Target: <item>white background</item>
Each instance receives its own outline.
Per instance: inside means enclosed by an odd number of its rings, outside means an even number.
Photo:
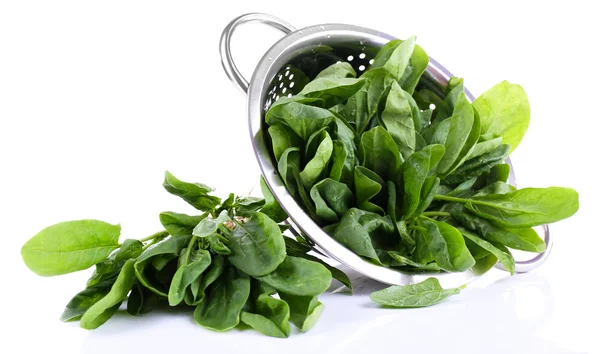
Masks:
[[[279,353],[391,351],[410,353],[442,352],[479,353],[581,353],[598,351],[597,319],[598,191],[598,72],[598,18],[591,1],[472,1],[412,1],[337,3],[330,1],[215,2],[195,1],[53,1],[0,1],[0,151],[1,291],[2,353],[38,352],[69,353],[209,351]],[[123,225],[123,237],[144,237],[159,229],[158,213],[165,210],[192,212],[189,207],[160,187],[165,169],[184,179],[212,185],[222,196],[229,192],[248,193],[257,183],[259,174],[248,137],[244,96],[231,84],[222,70],[217,46],[221,31],[232,18],[247,12],[269,12],[299,27],[325,23],[348,23],[374,28],[401,38],[416,34],[419,45],[456,75],[464,77],[467,87],[476,95],[503,79],[522,85],[528,93],[532,109],[530,130],[512,157],[520,186],[571,186],[580,192],[581,209],[575,217],[551,226],[557,243],[549,261],[536,272],[510,278],[501,273],[490,274],[440,306],[416,310],[385,310],[376,308],[365,295],[379,286],[364,279],[357,279],[358,296],[333,293],[321,297],[327,308],[315,328],[307,334],[295,334],[287,340],[269,338],[252,331],[210,332],[194,324],[189,313],[151,314],[138,318],[119,315],[92,333],[58,320],[65,303],[83,287],[90,271],[54,278],[39,278],[22,265],[20,245],[45,226],[64,220],[94,218]],[[280,34],[250,24],[234,38],[234,53],[243,72],[249,77],[257,61]]]

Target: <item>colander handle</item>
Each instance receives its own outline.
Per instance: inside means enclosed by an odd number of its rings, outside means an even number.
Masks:
[[[551,251],[553,244],[553,239],[550,233],[549,226],[547,225],[543,225],[544,239],[546,245],[546,249],[544,252],[537,254],[534,258],[524,261],[515,261],[515,273],[526,273],[533,270],[537,268],[545,262],[549,255]],[[506,271],[505,267],[500,263],[498,263],[494,266],[497,268]]]
[[[296,30],[292,25],[274,16],[262,13],[249,13],[240,16],[231,21],[225,28],[222,33],[220,41],[220,54],[223,67],[230,80],[240,89],[247,94],[249,83],[243,76],[236,66],[231,53],[231,38],[236,29],[239,25],[251,22],[258,22],[266,24],[280,30],[286,34],[290,33]]]

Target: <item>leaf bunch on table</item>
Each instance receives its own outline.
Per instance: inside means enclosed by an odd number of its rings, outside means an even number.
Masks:
[[[127,313],[138,315],[163,306],[174,306],[190,308],[197,323],[214,331],[226,331],[235,327],[241,322],[265,334],[276,337],[288,337],[291,330],[290,321],[305,332],[314,325],[324,308],[317,297],[330,286],[333,275],[351,288],[350,281],[344,273],[330,266],[322,260],[307,253],[312,248],[305,238],[293,239],[282,235],[288,226],[282,223],[287,217],[262,180],[261,186],[266,198],[228,196],[223,200],[211,194],[212,189],[202,184],[182,182],[167,171],[163,185],[167,191],[183,199],[199,211],[198,215],[188,215],[172,212],[162,212],[159,219],[165,230],[140,240],[127,239],[119,244],[120,226],[96,220],[69,221],[47,227],[32,238],[22,248],[22,257],[29,268],[41,276],[54,276],[87,269],[95,265],[95,269],[85,288],[68,303],[61,318],[65,321],[79,320],[82,328],[94,329],[105,323],[126,300]]]

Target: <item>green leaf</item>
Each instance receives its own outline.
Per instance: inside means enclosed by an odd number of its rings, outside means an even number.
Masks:
[[[370,298],[375,302],[381,305],[386,306],[400,308],[415,308],[431,306],[440,303],[450,296],[458,294],[461,290],[465,288],[465,284],[459,288],[443,289],[436,278],[429,278],[420,283],[402,286],[394,286],[378,291],[371,293]]]
[[[501,263],[511,275],[515,274],[515,261],[511,253],[504,246],[500,245],[495,245],[460,227],[459,230],[463,236],[469,239],[480,247],[484,249],[494,255]]]
[[[203,219],[193,230],[192,234],[197,237],[201,237],[201,238],[210,236],[216,232],[220,227],[224,227],[223,223],[231,220],[226,210],[223,210],[216,219],[209,217]]]
[[[351,64],[347,62],[340,62],[335,63],[324,69],[315,77],[315,79],[326,78],[352,78],[356,77],[356,73]]]
[[[286,255],[285,250],[285,243],[281,232],[277,224],[264,214],[257,212],[245,223],[236,222],[236,226],[229,239],[229,247],[232,253],[228,258],[229,262],[244,272],[252,276],[260,276],[273,272],[284,260]]]
[[[397,252],[393,251],[388,251],[389,256],[397,262],[397,266],[408,266],[419,269],[424,270],[438,271],[442,269],[438,265],[434,263],[426,264],[418,263],[414,261],[409,258],[404,256]]]
[[[301,296],[314,296],[323,293],[330,286],[332,278],[331,273],[321,264],[297,257],[287,256],[277,269],[270,273],[256,278],[262,282],[280,291]]]
[[[495,223],[509,227],[528,227],[550,223],[565,219],[575,214],[579,207],[578,194],[574,189],[559,187],[549,187],[547,188],[526,188],[503,194],[492,194],[474,197],[464,205],[468,209],[480,217],[491,220]]]
[[[302,332],[306,332],[314,326],[321,315],[325,307],[322,303],[319,302],[317,296],[300,296],[288,294],[283,292],[279,292],[279,296],[288,304],[291,312],[290,321],[296,325],[300,330]]]
[[[384,234],[386,238],[389,238],[389,234],[394,233],[395,229],[391,219],[382,217],[380,215],[359,209],[351,208],[344,215],[332,234],[333,238],[359,255],[373,260],[379,262],[376,250],[375,251],[374,240],[380,234]]]
[[[381,204],[380,192],[381,192],[385,183],[383,179],[374,172],[362,166],[356,166],[354,170],[354,185],[356,197],[356,203],[361,209],[383,215],[384,211],[381,206],[376,204]]]
[[[207,212],[208,211],[212,211],[221,203],[221,199],[217,197],[207,194],[213,190],[213,189],[203,184],[197,183],[191,183],[183,182],[167,171],[165,174],[165,178],[162,186],[170,193],[180,197],[194,207],[199,210]]]
[[[229,267],[208,289],[206,297],[200,303],[196,308],[194,312],[194,318],[202,327],[216,331],[227,331],[233,328],[239,324],[240,316],[242,309],[250,294],[250,278],[244,273],[233,267]]]
[[[381,120],[397,145],[405,161],[416,149],[416,136],[415,119],[421,119],[413,117],[413,111],[409,100],[410,94],[404,91],[398,83],[394,82],[387,97],[385,108],[381,114]]]
[[[290,309],[288,305],[285,301],[273,298],[265,294],[260,294],[257,299],[255,306],[255,313],[243,312],[241,314],[241,321],[262,333],[269,336],[282,338],[286,338],[290,335],[291,329],[289,324],[290,314]]]
[[[212,263],[210,264],[208,269],[202,277],[195,280],[190,286],[185,296],[185,301],[188,306],[197,306],[204,298],[206,289],[220,277],[224,273],[226,266],[225,257],[218,255],[212,256]]]
[[[437,174],[441,177],[448,175],[458,166],[464,156],[466,156],[479,137],[479,121],[475,119],[473,108],[467,99],[465,94],[461,92],[458,97],[454,111],[451,117],[441,121],[429,128],[433,130],[431,137],[427,140],[429,144],[442,144],[445,148],[445,152],[437,168]]]
[[[340,282],[348,288],[353,293],[353,287],[350,279],[347,274],[335,267],[330,265],[323,260],[307,253],[307,252],[311,251],[311,248],[289,237],[284,237],[286,244],[286,251],[289,256],[304,258],[311,261],[319,263],[326,267],[331,273],[332,277]]]
[[[432,177],[435,173],[438,163],[444,155],[445,148],[441,145],[429,145],[420,151],[413,153],[403,165],[404,193],[403,213],[406,219],[412,217],[419,206],[423,187],[427,178]]]
[[[132,239],[126,239],[121,246],[118,251],[114,252],[105,260],[100,263],[96,264],[96,268],[92,276],[88,279],[87,286],[90,287],[106,280],[113,278],[113,282],[118,275],[125,262],[129,259],[138,257],[143,251],[143,243],[138,240]]]
[[[159,216],[160,221],[163,226],[169,233],[171,235],[175,237],[184,236],[191,236],[194,229],[200,222],[208,216],[208,212],[202,215],[197,216],[193,216],[171,212],[162,212]]]
[[[345,106],[339,113],[346,118],[350,125],[354,127],[354,131],[359,135],[366,129],[374,115],[377,113],[380,102],[387,88],[393,80],[388,71],[383,68],[371,69],[365,72],[360,78],[366,81],[359,91],[349,98]]]
[[[345,101],[354,94],[364,85],[365,81],[360,79],[350,78],[317,77],[306,85],[299,94],[307,97],[323,99],[322,107],[329,108]]]
[[[298,189],[302,189],[304,187],[298,188],[298,182],[295,177],[295,173],[299,174],[300,166],[300,155],[299,148],[295,147],[286,149],[282,155],[278,163],[278,171],[289,192],[292,196],[296,196],[298,193]]]
[[[463,209],[458,208],[451,211],[452,218],[456,220],[463,226],[468,229],[476,232],[488,241],[504,245],[510,248],[530,252],[543,252],[546,248],[544,241],[540,238],[535,230],[531,228],[504,228],[496,225],[486,220],[470,214]]]
[[[386,184],[388,197],[387,212],[390,217],[391,221],[395,224],[403,246],[406,252],[410,254],[414,251],[415,246],[415,242],[413,238],[409,235],[405,221],[400,220],[399,209],[397,205],[397,194],[396,187],[394,183],[389,180]]]
[[[472,267],[476,263],[467,248],[463,237],[459,230],[446,223],[433,220],[423,220],[423,224],[427,231],[423,233],[429,249],[438,265],[443,269],[450,272],[462,272]]]
[[[517,147],[524,136],[528,128],[530,119],[530,107],[527,95],[521,86],[504,81],[498,84],[487,91],[480,96],[473,102],[473,106],[479,114],[481,119],[481,134],[498,136],[502,138],[502,143],[510,145],[510,153]]]
[[[166,264],[172,260],[178,257],[182,249],[186,247],[191,237],[171,237],[145,250],[138,258],[134,265],[135,273],[139,281],[147,288],[159,295],[167,297],[170,283],[166,285],[157,278],[157,270],[163,269]]]
[[[314,156],[306,165],[300,174],[301,181],[306,188],[309,189],[318,181],[320,176],[323,175],[331,157],[333,149],[333,143],[331,138],[327,131],[323,130],[324,138],[320,142]]]
[[[88,309],[106,295],[110,290],[116,279],[109,279],[95,284],[83,290],[73,297],[66,306],[60,320],[65,322],[79,320]]]
[[[310,195],[315,204],[317,215],[327,222],[337,222],[341,218],[351,205],[354,197],[347,185],[328,178],[326,178],[313,186],[310,192]]]
[[[498,137],[489,140],[483,141],[479,141],[474,145],[472,151],[468,154],[467,158],[470,159],[481,156],[485,154],[495,150],[499,146],[502,144],[502,137]]]
[[[260,210],[263,206],[265,202],[263,198],[247,196],[245,197],[238,197],[234,205],[235,211],[235,216],[249,217],[255,212]]]
[[[272,125],[268,128],[268,132],[271,138],[273,151],[276,161],[279,161],[283,152],[289,148],[294,147],[301,147],[304,143],[300,137],[288,126],[282,123],[277,123]]]
[[[465,162],[448,176],[443,179],[448,183],[453,184],[458,184],[475,177],[477,177],[491,170],[495,166],[503,162],[509,154],[509,145],[500,145],[495,150],[474,158]]]
[[[329,125],[335,120],[335,114],[326,109],[312,106],[292,101],[284,104],[280,104],[272,106],[266,115],[265,120],[270,127],[279,122],[285,124],[291,128],[299,137],[305,141],[314,133],[320,129]]]
[[[120,225],[114,225],[96,220],[78,220],[63,222],[47,227],[34,236],[22,246],[21,253],[23,260],[29,269],[40,276],[52,276],[65,274],[83,270],[103,261],[114,250],[119,247],[118,240],[121,229]]]
[[[135,259],[129,259],[124,265],[115,282],[108,293],[101,299],[92,305],[82,316],[80,322],[80,327],[87,329],[95,329],[107,321],[116,311],[131,289],[132,286],[135,279],[134,267]]]
[[[184,300],[186,289],[195,281],[200,278],[204,271],[207,269],[211,262],[211,257],[209,252],[205,250],[193,250],[190,254],[189,258],[183,260],[182,264],[178,269],[171,282],[168,295],[169,305],[172,306],[176,306]]]
[[[387,43],[382,47],[376,56],[370,70],[381,67],[388,71],[396,81],[400,81],[403,77],[409,65],[411,56],[414,50],[416,38],[413,36],[404,41],[400,40],[394,40]]]
[[[265,181],[261,175],[260,184],[262,193],[264,197],[265,203],[260,211],[275,222],[279,223],[287,219],[289,217],[285,211],[280,205],[271,192]]]
[[[385,180],[393,179],[397,175],[403,161],[401,157],[397,146],[392,137],[385,128],[378,126],[362,134],[358,152],[361,165],[375,172]]]

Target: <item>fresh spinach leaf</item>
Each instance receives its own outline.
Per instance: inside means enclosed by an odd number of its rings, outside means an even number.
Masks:
[[[411,155],[407,161],[403,164],[404,196],[403,208],[402,212],[405,216],[405,219],[411,218],[418,208],[421,201],[422,190],[427,178],[431,177],[435,174],[437,166],[444,155],[445,149],[443,145],[435,144],[437,145],[430,145],[421,150]]]
[[[457,294],[467,286],[464,285],[457,288],[443,289],[436,278],[429,278],[422,282],[415,284],[400,286],[394,286],[378,291],[371,293],[370,298],[375,302],[381,305],[386,306],[400,308],[412,308],[425,307],[435,305],[443,301],[449,297]]]
[[[228,261],[237,268],[249,275],[254,276],[260,276],[268,274],[274,271],[284,260],[286,255],[284,239],[278,225],[264,214],[256,211],[248,221],[244,222],[235,221],[236,225],[229,239],[229,246],[231,253],[228,257]]]
[[[121,227],[97,220],[78,220],[58,223],[43,229],[24,244],[21,249],[21,255],[26,266],[35,273],[41,276],[55,276],[74,272],[86,269],[105,260],[111,252],[119,247],[118,239],[120,234]]]
[[[176,178],[174,175],[167,171],[165,174],[165,178],[162,186],[170,193],[180,197],[194,207],[199,210],[207,212],[212,211],[221,203],[221,198],[207,194],[213,191],[213,189],[201,183],[192,183],[184,182]]]
[[[171,235],[175,237],[184,236],[191,236],[194,229],[200,222],[208,216],[208,212],[202,215],[197,216],[193,216],[172,212],[162,212],[159,216],[160,221],[163,226],[169,233]]]
[[[277,269],[270,273],[256,278],[262,282],[280,291],[300,296],[315,296],[321,294],[330,286],[332,278],[331,273],[321,264],[302,258],[287,256]]]
[[[255,306],[255,313],[243,312],[241,314],[241,321],[262,333],[269,336],[283,338],[287,338],[291,332],[289,321],[290,317],[290,309],[286,301],[273,298],[265,294],[260,294],[257,299]]]
[[[362,134],[358,154],[361,165],[375,172],[385,180],[393,180],[399,171],[403,161],[401,157],[397,146],[392,137],[385,128],[378,126]]]
[[[483,239],[471,232],[462,228],[457,229],[460,231],[462,235],[490,253],[494,255],[511,274],[512,276],[515,272],[515,261],[512,255],[508,249],[501,245],[495,245]]]
[[[195,309],[194,314],[194,318],[198,324],[208,329],[216,331],[227,331],[233,328],[239,324],[240,316],[242,309],[250,294],[250,279],[248,275],[233,267],[228,267],[225,271],[208,289],[206,296]]]
[[[524,136],[528,128],[530,119],[530,107],[527,95],[521,86],[504,81],[490,89],[477,98],[473,103],[473,107],[477,110],[481,118],[481,134],[492,135],[502,137],[502,143],[510,145],[510,153],[517,147]]]
[[[182,255],[180,259],[180,265],[171,282],[168,294],[169,306],[176,306],[184,300],[186,289],[195,281],[200,278],[204,271],[207,269],[211,262],[211,257],[209,252],[205,250],[196,249],[186,252],[182,252]]]
[[[311,197],[315,204],[317,215],[327,222],[337,222],[345,213],[349,208],[354,198],[351,190],[344,184],[328,178],[319,182],[313,186],[310,192]]]
[[[320,301],[319,303],[317,296],[300,296],[288,294],[283,292],[278,292],[279,296],[289,305],[290,311],[290,321],[296,325],[299,328],[301,332],[306,332],[312,328],[313,328],[323,311],[325,307]]]
[[[101,299],[93,304],[83,315],[80,320],[80,327],[87,329],[95,329],[107,321],[116,311],[131,289],[135,279],[134,265],[135,261],[134,259],[129,259],[124,264],[119,275],[108,293]]]
[[[442,269],[452,272],[462,272],[472,267],[476,263],[467,248],[463,237],[459,230],[446,223],[433,220],[423,220],[422,222],[426,230],[423,234],[428,247],[436,262]]]

